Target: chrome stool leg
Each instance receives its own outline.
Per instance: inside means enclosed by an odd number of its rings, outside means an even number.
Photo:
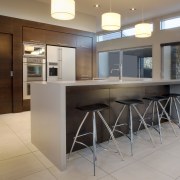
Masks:
[[[116,140],[115,139],[115,138],[109,126],[105,120],[100,112],[101,111],[97,111],[98,114],[104,124],[109,132],[110,135],[112,139],[114,144],[115,144],[117,150],[122,159],[123,161],[124,159],[124,158],[120,150]]]
[[[156,109],[158,118],[158,123],[159,129],[160,141],[162,145],[162,131],[161,122],[161,118],[159,113],[158,104],[159,103],[155,102]]]
[[[77,131],[72,145],[68,158],[69,158],[72,152],[77,139],[81,128],[89,114],[89,112],[87,112],[79,127]]]
[[[154,126],[155,116],[155,102],[153,102],[153,109],[152,122],[152,126]]]
[[[140,113],[139,112],[135,105],[133,105],[133,107],[136,112],[139,116],[146,130],[149,135],[151,141],[154,147],[155,147],[155,145],[152,137],[150,132],[144,119]]]
[[[113,128],[112,132],[114,135],[115,128],[119,125],[117,124],[126,106],[127,105],[124,105],[117,118],[115,122],[115,124]]]
[[[95,163],[97,159],[96,154],[96,148],[97,134],[96,129],[97,131],[96,126],[96,115],[94,111],[93,114],[93,158],[94,172],[94,177],[95,175]]]
[[[177,105],[176,100],[178,102],[177,98],[173,98],[174,102],[177,115],[178,119],[178,124],[177,124],[180,129],[180,117]]]
[[[150,104],[149,102],[148,106],[145,111],[142,117],[144,119],[146,115],[146,114],[150,107],[152,103],[152,101],[150,101]],[[143,122],[142,121],[141,119],[137,132],[139,131]]]
[[[132,114],[132,108],[130,104],[129,109],[129,119],[130,123],[129,124],[130,128],[129,126],[130,130],[130,136],[131,150],[131,154],[133,157],[133,144],[134,140],[133,133],[133,127]]]
[[[162,109],[167,118],[167,119],[169,122],[172,128],[175,135],[176,136],[177,136],[176,132],[173,126],[169,116],[168,114],[162,105],[160,101],[158,101],[158,103]]]

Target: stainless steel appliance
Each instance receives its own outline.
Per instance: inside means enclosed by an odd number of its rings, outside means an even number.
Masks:
[[[76,71],[75,66],[75,48],[71,48],[55,46],[49,46],[48,44],[47,49],[47,81],[55,81],[60,80],[71,81],[75,80],[75,75]]]
[[[46,46],[43,44],[37,44],[25,42],[24,45],[24,51],[23,56],[26,57],[45,57],[46,55]]]
[[[23,58],[23,81],[45,81],[46,79],[46,60],[42,58],[32,57],[28,57],[30,58]]]
[[[30,99],[30,86],[31,82],[36,81],[46,81],[46,62],[45,55],[46,53],[45,48],[46,50],[45,45],[36,44],[28,43],[24,43],[24,47],[23,66],[23,99]]]

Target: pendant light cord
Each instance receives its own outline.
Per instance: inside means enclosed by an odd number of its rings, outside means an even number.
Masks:
[[[112,9],[111,8],[111,0],[109,1],[110,7],[110,13]]]
[[[144,7],[142,5],[142,23],[144,23]]]

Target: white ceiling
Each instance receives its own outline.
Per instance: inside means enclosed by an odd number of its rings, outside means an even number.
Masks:
[[[144,19],[148,19],[169,14],[176,12],[180,12],[180,0],[111,0],[112,7],[112,11],[119,13],[122,15],[122,24],[124,25],[137,22],[138,21],[142,20],[142,13]],[[75,0],[76,4],[76,11],[94,16],[96,16],[98,21],[100,18],[102,13],[109,11],[110,7],[110,0]],[[33,1],[38,1],[50,4],[51,0],[35,0]],[[101,5],[99,9],[94,8],[93,5],[97,3]],[[134,11],[130,11],[129,9],[133,7],[134,7],[138,10]]]

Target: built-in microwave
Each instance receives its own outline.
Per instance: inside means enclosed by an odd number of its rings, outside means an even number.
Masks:
[[[23,55],[25,57],[41,57],[45,58],[46,56],[46,48],[45,44],[36,44],[32,43],[24,42],[23,51],[24,52]]]

